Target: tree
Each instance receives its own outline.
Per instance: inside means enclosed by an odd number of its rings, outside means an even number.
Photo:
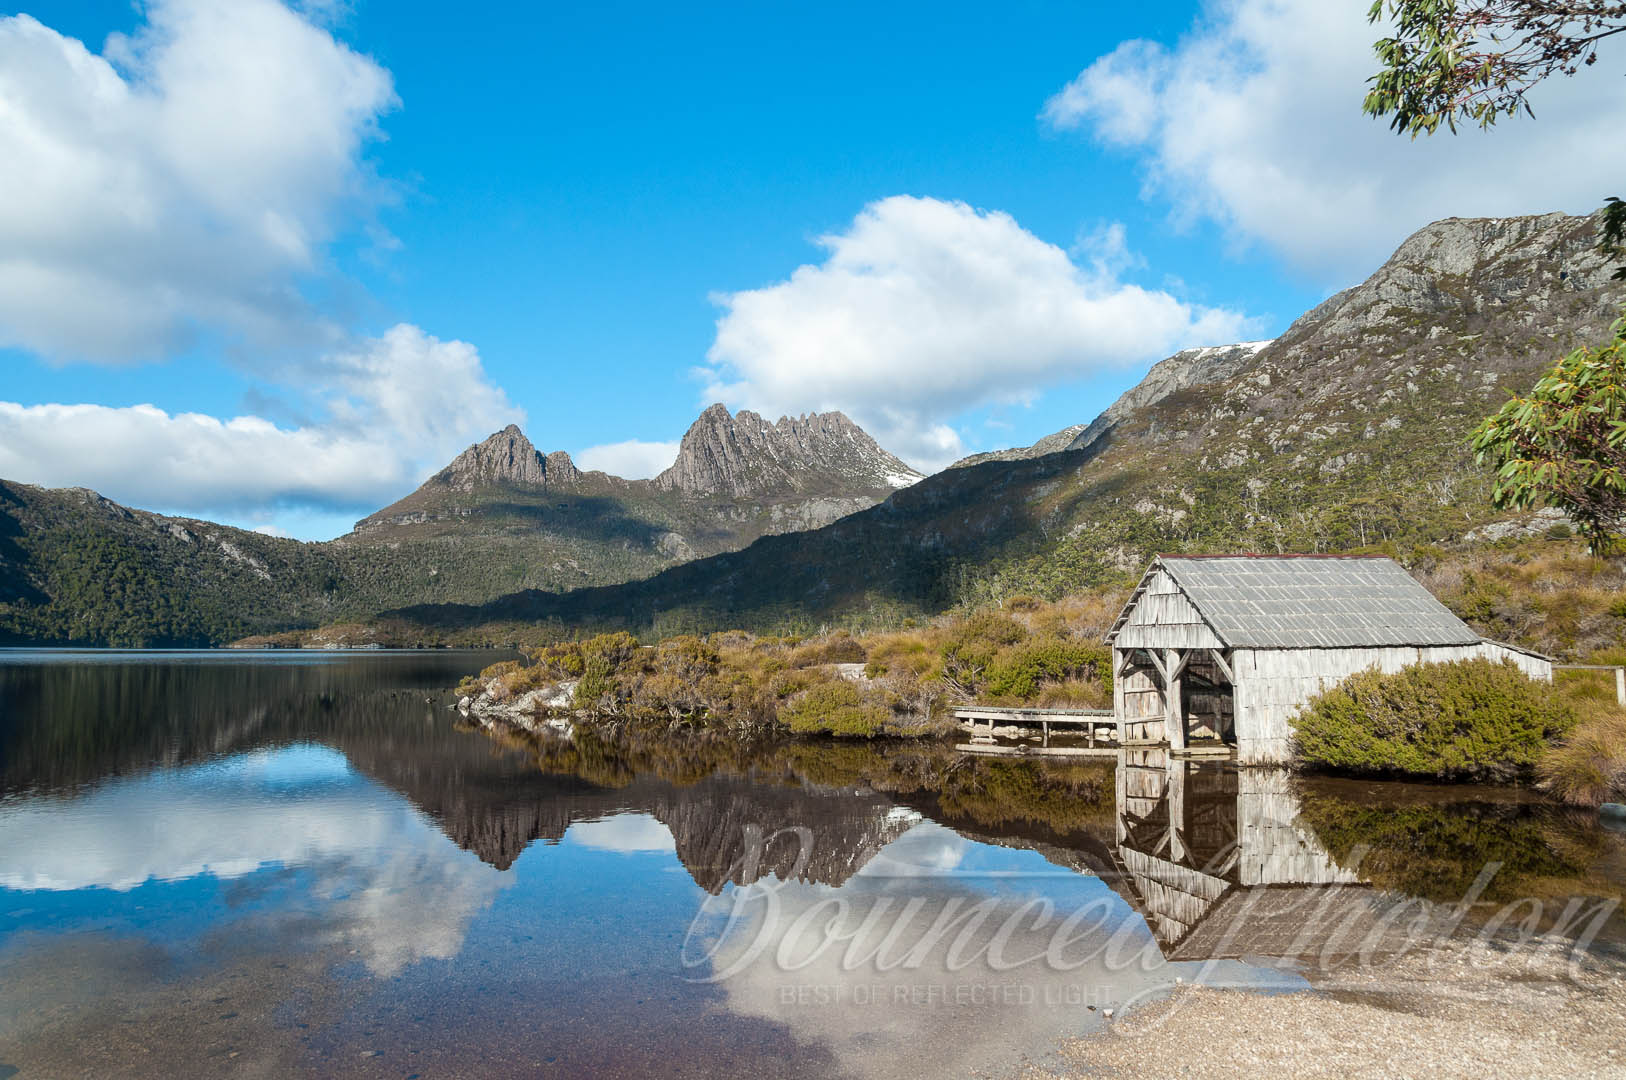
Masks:
[[[1471,121],[1484,128],[1522,112],[1534,116],[1526,97],[1533,87],[1554,74],[1569,76],[1597,62],[1599,42],[1626,31],[1626,3],[1621,0],[1374,0],[1369,11],[1370,22],[1391,18],[1396,33],[1374,44],[1384,69],[1369,80],[1371,86],[1362,107],[1372,117],[1390,116],[1393,130],[1413,136],[1434,134],[1443,125],[1454,134],[1458,121]],[[1599,248],[1612,258],[1626,253],[1626,202],[1612,196],[1606,203]],[[1625,265],[1613,276],[1626,281]]]
[[[1524,397],[1515,396],[1476,429],[1471,442],[1478,461],[1495,468],[1497,479],[1492,504],[1505,509],[1526,509],[1542,502],[1562,509],[1599,555],[1607,552],[1626,525],[1626,317],[1611,326],[1612,342],[1598,349],[1579,348],[1563,359]]]

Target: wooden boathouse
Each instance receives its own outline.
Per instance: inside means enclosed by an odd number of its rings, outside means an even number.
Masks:
[[[1510,660],[1532,677],[1551,681],[1551,659],[1481,638],[1392,560],[1381,556],[1259,555],[1165,556],[1155,558],[1106,638],[1113,650],[1114,712],[1123,745],[1164,745],[1179,753],[1195,741],[1233,746],[1241,764],[1283,763],[1291,757],[1290,717],[1314,695],[1355,673],[1374,667],[1389,673],[1410,665],[1481,657]]]

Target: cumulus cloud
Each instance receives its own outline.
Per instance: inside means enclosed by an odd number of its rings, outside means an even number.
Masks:
[[[598,470],[628,479],[645,479],[653,477],[673,464],[681,446],[678,441],[649,441],[630,440],[590,447],[575,455],[576,464],[584,470]]]
[[[1062,249],[1027,232],[1008,214],[930,198],[895,196],[868,205],[846,230],[819,238],[826,260],[799,268],[785,282],[713,298],[724,309],[708,357],[706,397],[773,416],[812,410],[843,409],[893,451],[921,468],[938,468],[964,451],[950,420],[968,409],[987,404],[1030,402],[1045,386],[1165,356],[1183,346],[1234,342],[1246,321],[1235,312],[1205,308],[1119,280],[1112,270],[1122,264],[1121,235],[1105,230],[1102,257],[1081,268]]]
[[[0,401],[0,476],[47,486],[86,486],[135,505],[191,512],[254,509],[277,503],[343,507],[375,507],[398,496],[471,442],[524,416],[486,376],[475,348],[463,342],[440,340],[404,323],[291,374],[291,381],[310,378],[303,403],[320,417],[302,426],[282,427],[253,414],[224,419],[195,413],[171,414],[150,404],[116,408],[90,404],[25,405]]]
[[[375,201],[381,191],[359,158],[361,149],[395,99],[390,74],[277,0],[150,0],[146,24],[133,36],[113,35],[99,54],[26,15],[0,18],[0,251],[0,345],[20,346],[50,357],[130,360],[182,348],[201,330],[263,344],[318,341],[332,331],[301,297],[300,284],[323,270],[321,253],[340,223]]]
[[[1571,79],[1553,79],[1531,95],[1536,117],[1505,121],[1489,132],[1474,129],[1412,141],[1360,113],[1366,79],[1378,69],[1371,45],[1383,29],[1367,24],[1364,4],[1301,0],[1237,0],[1215,5],[1174,48],[1142,40],[1129,41],[1093,63],[1044,105],[1040,117],[1054,129],[1086,129],[1105,143],[1132,151],[1145,164],[1148,195],[1168,200],[1177,217],[1212,219],[1239,241],[1262,244],[1328,285],[1343,285],[1371,271],[1413,230],[1445,216],[1501,216],[1556,210],[1583,212],[1598,206],[1626,167],[1626,97],[1619,85],[1624,49],[1605,43],[1604,61]]]
[[[73,798],[22,800],[0,807],[0,888],[25,891],[130,890],[149,882],[175,882],[207,876],[229,881],[280,868],[297,870],[319,904],[317,919],[299,926],[302,944],[323,941],[350,946],[373,973],[390,977],[423,958],[452,959],[461,951],[469,924],[512,879],[459,849],[404,800],[357,777],[335,751],[296,748],[239,755],[215,763],[115,780]],[[271,915],[259,913],[267,925],[254,928],[264,937],[275,933]]]

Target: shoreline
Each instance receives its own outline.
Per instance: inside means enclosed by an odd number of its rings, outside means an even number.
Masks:
[[[1555,1078],[1626,1076],[1626,968],[1618,955],[1605,960],[1591,953],[1575,970],[1568,949],[1543,944],[1509,951],[1474,943],[1449,943],[1328,978],[1313,977],[1307,991],[1285,993],[1184,984],[1168,995],[1115,1019],[1101,1032],[1061,1041],[1056,1068],[1031,1066],[1016,1073],[1023,1080],[1074,1080],[1081,1077],[1282,1075],[1355,1077],[1382,1080],[1398,1076],[1482,1078],[1492,1076]]]

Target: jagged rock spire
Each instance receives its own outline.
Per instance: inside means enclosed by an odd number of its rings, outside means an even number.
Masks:
[[[709,406],[683,436],[676,462],[652,481],[657,488],[703,495],[757,496],[832,490],[892,490],[917,481],[921,475],[881,447],[864,430],[839,411],[781,418],[776,424],[747,409],[732,416],[723,404]]]
[[[466,449],[431,481],[465,490],[487,485],[502,484],[526,487],[538,487],[574,481],[580,475],[567,453],[560,451],[543,457],[517,425],[511,425]]]

